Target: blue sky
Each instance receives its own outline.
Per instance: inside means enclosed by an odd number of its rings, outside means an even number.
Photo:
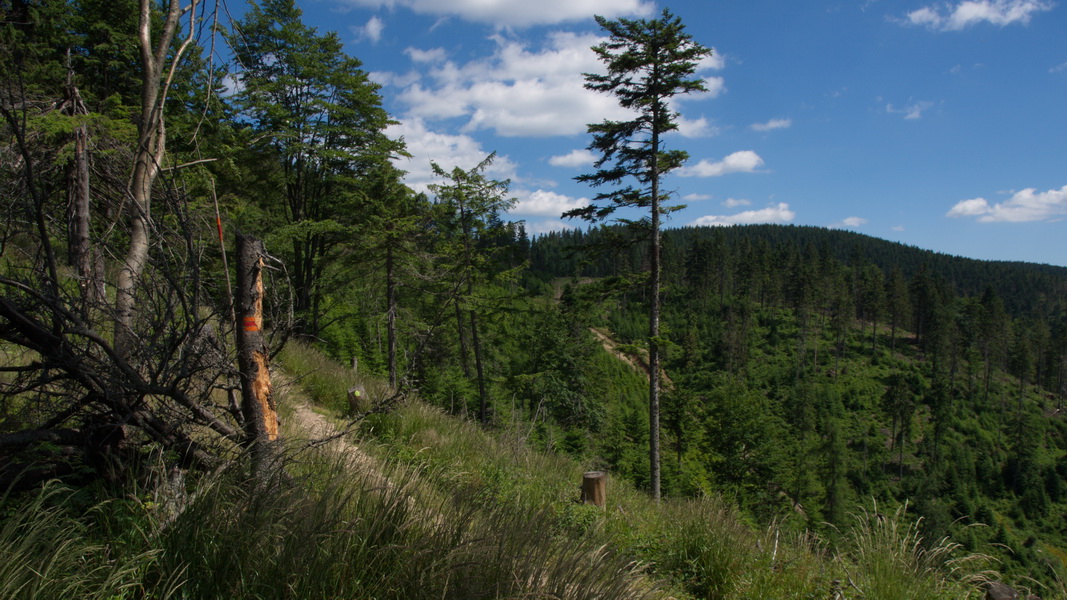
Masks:
[[[493,151],[499,155],[489,175],[511,181],[511,194],[519,201],[510,218],[525,220],[533,233],[585,224],[559,220],[560,212],[586,203],[596,193],[572,179],[592,169],[585,124],[625,116],[611,97],[583,90],[582,72],[602,70],[590,48],[601,34],[592,16],[640,18],[657,16],[664,6],[680,17],[695,40],[715,50],[699,72],[710,92],[678,102],[682,126],[667,145],[690,152],[689,164],[668,176],[666,185],[687,208],[670,216],[669,228],[695,224],[786,223],[843,228],[944,253],[994,260],[1014,260],[1067,265],[1067,7],[1050,0],[743,0],[652,2],[641,0],[299,0],[308,24],[339,33],[347,49],[379,83],[386,108],[400,122],[389,133],[404,137],[414,158],[402,164],[411,186],[421,190],[432,181],[429,165],[471,167]]]

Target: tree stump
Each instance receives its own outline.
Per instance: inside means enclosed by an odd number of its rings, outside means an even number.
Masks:
[[[602,471],[591,471],[583,473],[581,500],[586,504],[591,504],[603,509],[606,504],[606,473]]]
[[[357,414],[370,409],[370,401],[364,386],[360,385],[355,385],[347,390],[347,396],[349,408],[351,414]]]

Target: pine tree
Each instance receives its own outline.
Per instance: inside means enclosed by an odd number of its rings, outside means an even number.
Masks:
[[[660,219],[669,209],[663,205],[666,195],[661,188],[661,176],[683,164],[689,156],[683,151],[665,149],[663,135],[677,129],[677,114],[668,104],[674,96],[705,90],[703,80],[693,77],[699,61],[712,52],[686,34],[681,20],[665,9],[658,20],[610,20],[597,15],[597,22],[609,35],[609,40],[592,48],[607,68],[607,74],[585,74],[587,89],[613,94],[621,106],[636,113],[633,119],[625,121],[604,121],[587,127],[594,140],[588,148],[601,154],[595,164],[596,172],[579,176],[577,180],[597,187],[605,185],[613,188],[597,195],[589,206],[569,212],[564,216],[600,220],[608,218],[618,209],[633,207],[650,210],[648,219],[634,223],[649,242],[650,254],[649,376],[650,382],[650,481],[653,498],[660,498],[659,435],[660,341]],[[636,185],[625,183],[629,180],[636,180]]]

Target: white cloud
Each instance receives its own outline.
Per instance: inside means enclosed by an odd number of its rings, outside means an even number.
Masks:
[[[675,173],[683,177],[713,177],[742,172],[747,173],[753,172],[764,165],[764,161],[755,151],[745,150],[732,153],[720,161],[712,162],[705,159],[694,165],[679,168]]]
[[[945,4],[937,6],[927,6],[908,13],[905,22],[913,25],[922,26],[935,31],[957,31],[984,22],[1003,27],[1015,23],[1028,24],[1033,15],[1051,10],[1055,4],[1049,0],[966,0],[953,4]]]
[[[711,47],[712,53],[709,55],[704,57],[697,63],[697,72],[708,70],[723,70],[725,67],[725,57],[719,52],[717,48]]]
[[[385,23],[378,16],[372,16],[364,26],[360,27],[354,27],[352,28],[357,35],[360,41],[367,40],[375,44],[380,41],[382,33],[385,27]]]
[[[559,218],[561,214],[567,211],[586,206],[591,202],[586,198],[575,198],[549,191],[540,189],[529,193],[515,192],[519,202],[508,212],[514,215],[547,216]]]
[[[891,226],[891,230],[895,232],[901,232],[905,231],[905,227],[906,226],[902,225]]]
[[[1049,69],[1049,73],[1055,73],[1067,70],[1067,62],[1064,62]]]
[[[728,208],[734,208],[740,206],[747,206],[751,205],[751,201],[747,199],[741,199],[729,198],[723,202],[722,205]]]
[[[568,230],[577,228],[576,224],[563,221],[555,220],[545,220],[543,221],[526,221],[525,226],[529,235],[541,235],[556,231]]]
[[[435,48],[426,50],[411,47],[404,49],[404,53],[408,55],[411,60],[416,63],[438,63],[443,62],[446,58],[446,51],[442,48]]]
[[[830,228],[836,229],[845,228],[856,228],[865,224],[869,221],[863,217],[850,216],[837,223],[830,225]]]
[[[596,154],[586,149],[576,149],[565,155],[551,156],[548,161],[551,166],[575,168],[594,164],[597,158]]]
[[[764,123],[755,123],[750,126],[753,131],[763,132],[791,127],[792,123],[791,119],[772,119]]]
[[[702,117],[696,119],[690,120],[680,116],[677,120],[678,128],[678,133],[685,138],[691,138],[712,137],[718,135],[720,132],[719,128],[711,125],[706,118]]]
[[[392,9],[400,7],[409,9],[416,13],[442,17],[455,16],[466,20],[487,23],[500,27],[521,27],[533,25],[543,25],[590,19],[595,13],[610,18],[625,16],[651,17],[654,9],[654,3],[641,0],[540,0],[534,3],[527,0],[338,0],[343,4],[374,8],[383,7]]]
[[[695,97],[705,97],[716,98],[726,91],[725,82],[723,77],[706,77],[704,80],[704,84],[707,90],[708,91],[696,93]]]
[[[610,119],[629,119],[633,114],[621,108],[613,97],[584,89],[583,72],[599,72],[603,67],[589,48],[601,39],[591,34],[582,35],[566,32],[556,32],[548,36],[545,47],[532,51],[524,43],[497,38],[498,48],[492,56],[460,65],[447,61],[436,65],[423,80],[402,90],[396,97],[408,107],[409,115],[426,119],[467,118],[463,131],[492,130],[503,136],[547,136],[580,134],[585,132],[587,123]]]
[[[393,139],[403,137],[411,158],[401,158],[394,161],[395,165],[406,172],[405,183],[418,192],[426,192],[428,184],[433,183],[435,179],[430,165],[431,161],[439,164],[443,169],[450,170],[457,166],[464,169],[472,168],[481,162],[490,153],[471,137],[464,135],[454,135],[430,131],[422,119],[407,119],[386,129],[386,134]],[[487,176],[498,180],[513,179],[516,171],[516,165],[507,156],[497,156],[486,172]]]
[[[780,203],[758,210],[746,211],[732,215],[711,215],[700,217],[690,224],[696,226],[722,226],[746,224],[773,223],[789,223],[795,218],[795,214],[786,203]]]
[[[621,107],[613,96],[585,89],[584,72],[604,72],[604,67],[590,47],[605,40],[594,34],[581,34],[570,32],[552,32],[537,43],[495,35],[496,49],[491,55],[465,63],[458,63],[448,60],[443,50],[406,50],[417,68],[426,70],[421,78],[404,86],[395,96],[410,116],[426,119],[461,119],[464,132],[491,130],[498,135],[516,137],[540,137],[584,134],[588,123],[632,118],[634,113]],[[716,134],[718,130],[704,118],[687,119],[679,118],[679,134],[688,137],[703,137]],[[694,94],[687,100],[695,100],[722,92],[721,78],[710,78],[714,89],[709,94]],[[390,81],[383,76],[375,80]]]
[[[1057,221],[1067,215],[1067,185],[1058,190],[1054,189],[1039,193],[1032,187],[1014,193],[1007,202],[992,204],[983,198],[975,198],[961,201],[952,207],[946,216],[953,217],[977,217],[978,222],[1012,222]]]
[[[945,216],[954,217],[978,216],[988,213],[990,209],[988,202],[983,198],[976,198],[958,202]]]
[[[694,193],[683,195],[682,200],[688,202],[693,202],[710,200],[712,197],[710,194]]]
[[[220,82],[223,86],[222,95],[228,97],[237,95],[244,91],[245,87],[243,82],[238,74],[230,73],[224,76],[223,76]]]
[[[886,109],[887,113],[892,114],[904,114],[904,120],[915,120],[921,118],[923,112],[933,107],[935,103],[931,101],[918,101],[907,105],[902,108],[896,108],[891,104],[887,104]]]
[[[421,75],[415,71],[401,74],[385,71],[372,71],[367,74],[370,80],[382,86],[392,85],[402,88],[416,84],[421,79]]]

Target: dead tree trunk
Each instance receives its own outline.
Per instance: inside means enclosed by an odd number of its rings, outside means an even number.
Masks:
[[[86,126],[82,125],[74,129],[74,155],[69,168],[69,197],[71,214],[70,225],[69,262],[77,275],[84,299],[88,300],[92,290],[92,262],[90,240],[90,189],[87,147],[88,130]]]
[[[114,346],[119,356],[127,357],[135,344],[134,321],[136,313],[136,289],[147,262],[150,239],[150,218],[153,185],[160,172],[165,154],[166,140],[163,107],[177,65],[193,40],[196,29],[194,23],[196,0],[183,9],[180,0],[169,0],[166,7],[162,29],[153,45],[153,17],[152,2],[141,0],[138,31],[142,73],[138,140],[134,157],[134,165],[127,189],[130,214],[129,248],[118,272],[116,288]],[[192,11],[188,36],[176,51],[172,51],[172,44],[182,15]],[[168,58],[170,62],[169,73],[166,69]]]
[[[242,383],[242,401],[241,410],[244,420],[246,443],[251,449],[255,477],[262,477],[271,464],[274,443],[279,437],[276,409],[272,395],[272,389],[268,366],[269,351],[263,333],[263,304],[264,288],[262,274],[265,252],[262,241],[250,236],[237,235],[237,285],[235,300],[238,362]]]

